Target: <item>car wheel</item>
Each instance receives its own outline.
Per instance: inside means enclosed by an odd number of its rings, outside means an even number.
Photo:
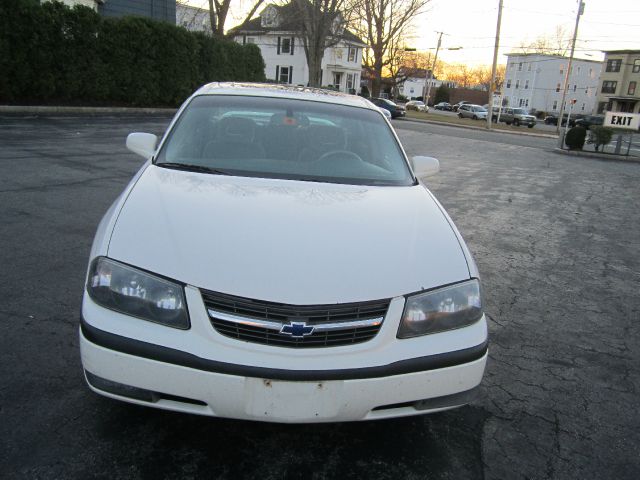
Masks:
[[[511,122],[505,122],[507,125],[511,125]]]
[[[520,121],[516,119],[514,121],[514,126],[518,127],[519,125],[520,127]]]
[[[475,120],[477,120],[479,118],[475,115],[473,115],[472,119]]]
[[[458,113],[458,117],[461,118],[463,118],[463,115],[460,113]]]
[[[528,128],[533,128],[534,126],[534,124],[528,124]]]

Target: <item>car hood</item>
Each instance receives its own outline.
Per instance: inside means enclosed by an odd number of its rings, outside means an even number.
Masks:
[[[109,257],[200,288],[252,298],[300,305],[359,301],[388,298],[459,281],[469,278],[469,269],[457,237],[437,204],[423,186],[399,187],[376,187],[210,175],[166,169],[150,165],[132,189],[118,216],[108,248]]]

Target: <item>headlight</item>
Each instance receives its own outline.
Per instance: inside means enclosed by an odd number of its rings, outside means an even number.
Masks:
[[[101,306],[129,315],[175,328],[186,329],[190,327],[183,288],[180,284],[170,281],[104,257],[99,257],[92,262],[89,274],[87,288],[90,297]]]
[[[398,332],[398,338],[408,338],[450,330],[470,325],[479,320],[483,315],[481,302],[480,285],[478,280],[472,280],[431,291],[414,295],[407,298],[402,318]]]

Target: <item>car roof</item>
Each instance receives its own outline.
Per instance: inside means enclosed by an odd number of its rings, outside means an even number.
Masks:
[[[248,83],[224,82],[213,82],[203,86],[196,91],[192,96],[205,95],[231,95],[280,98],[302,100],[344,105],[377,110],[375,106],[365,98],[354,95],[338,92],[332,90],[308,87],[276,84]]]

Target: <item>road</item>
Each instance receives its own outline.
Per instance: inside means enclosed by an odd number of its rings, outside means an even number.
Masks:
[[[36,117],[0,116],[0,266],[0,470],[3,478],[140,479],[204,478],[477,479],[569,479],[598,478],[637,479],[640,475],[640,418],[638,411],[640,348],[640,210],[637,205],[640,165],[552,154],[553,140],[398,121],[393,123],[409,155],[425,154],[440,158],[442,172],[426,181],[463,232],[482,272],[486,310],[490,317],[490,358],[480,398],[470,406],[431,416],[353,424],[287,426],[205,418],[152,410],[112,401],[93,394],[84,386],[78,352],[77,329],[84,274],[91,241],[100,217],[143,162],[124,148],[124,138],[130,131],[162,132],[170,120],[166,117],[100,116]]]

